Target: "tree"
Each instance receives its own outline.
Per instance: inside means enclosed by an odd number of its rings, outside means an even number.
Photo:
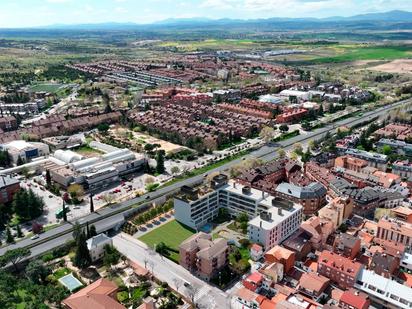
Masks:
[[[40,234],[43,230],[43,225],[35,221],[32,224],[32,230],[34,234]]]
[[[19,156],[17,160],[16,165],[19,166],[23,165],[25,163],[21,156]]]
[[[163,255],[167,255],[168,253],[168,249],[167,245],[163,242],[161,242],[157,244],[156,245],[155,251],[160,254]]]
[[[109,124],[105,123],[102,123],[98,125],[97,128],[100,133],[107,133],[107,131],[108,131],[110,127]]]
[[[63,215],[63,219],[66,223],[67,221],[67,210],[65,201],[63,200],[62,209]]]
[[[25,258],[29,257],[31,253],[30,249],[24,248],[18,248],[16,249],[8,250],[4,255],[0,257],[0,265],[3,267],[10,263],[14,266],[15,270],[18,271],[18,263]]]
[[[9,226],[7,226],[6,231],[6,242],[9,244],[11,244],[15,242],[14,237],[12,234],[11,230]]]
[[[74,265],[82,269],[87,268],[91,263],[91,259],[89,251],[87,247],[86,236],[82,231],[79,236],[77,240],[76,245],[77,245],[74,259]]]
[[[295,153],[299,155],[302,155],[303,153],[303,148],[301,144],[300,143],[296,143],[293,145],[294,151]]]
[[[93,213],[94,211],[94,206],[93,195],[91,192],[90,197],[90,213]]]
[[[78,184],[73,184],[68,187],[67,191],[69,194],[71,198],[75,203],[79,201],[84,195],[84,190],[82,186]]]
[[[21,229],[21,228],[19,224],[16,226],[17,236],[19,238],[20,238],[24,236]]]
[[[89,238],[93,237],[97,235],[97,233],[95,225],[91,225],[89,231]]]
[[[289,128],[286,124],[282,124],[279,126],[279,130],[283,132],[287,132],[289,129]]]
[[[165,155],[165,151],[163,150],[158,150],[156,156],[156,172],[160,174],[163,174],[165,171],[165,167],[164,163],[165,159],[164,157]]]
[[[390,155],[392,152],[392,148],[388,145],[384,145],[382,148],[382,153],[386,155]]]
[[[283,159],[284,158],[286,157],[286,153],[284,149],[280,148],[278,151],[278,154],[279,158]]]
[[[173,166],[171,169],[172,174],[175,175],[179,173],[180,171],[179,167],[177,166]]]
[[[119,262],[121,255],[116,248],[110,245],[106,245],[104,248],[104,253],[103,262],[105,266],[109,267],[109,266],[117,264]]]
[[[72,235],[74,240],[77,242],[77,240],[78,240],[81,233],[82,233],[82,229],[80,224],[77,220],[73,226],[73,230]]]
[[[275,132],[274,129],[268,126],[264,126],[261,131],[259,135],[265,142],[266,143],[268,143],[273,140]]]
[[[46,174],[45,178],[46,178],[47,187],[50,188],[52,183],[51,175],[49,170],[46,170]]]
[[[28,279],[34,283],[38,284],[42,284],[46,282],[46,280],[47,276],[51,273],[51,269],[49,267],[45,266],[43,262],[40,260],[32,260],[27,266],[25,270],[25,273]]]

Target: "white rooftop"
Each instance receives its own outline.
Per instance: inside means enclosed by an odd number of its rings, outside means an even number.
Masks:
[[[260,203],[269,206],[269,210],[266,212],[270,213],[271,217],[270,221],[260,218],[262,217],[258,216],[250,220],[248,224],[257,227],[267,230],[271,230],[284,221],[302,209],[301,205],[294,203],[292,207],[288,209],[283,208],[279,207],[276,207],[276,202],[272,205],[272,200],[276,198],[272,197],[268,197]]]

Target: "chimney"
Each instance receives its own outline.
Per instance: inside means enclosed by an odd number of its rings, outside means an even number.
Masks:
[[[282,209],[281,207],[278,207],[278,214],[279,216],[283,216]]]

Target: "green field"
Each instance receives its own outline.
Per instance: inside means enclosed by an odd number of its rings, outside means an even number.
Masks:
[[[30,90],[34,92],[42,92],[55,93],[64,85],[60,84],[55,84],[46,83],[42,84],[37,84],[30,87]]]
[[[195,231],[181,224],[175,220],[172,221],[167,223],[140,237],[139,239],[145,243],[149,246],[153,248],[157,243],[163,242],[169,247],[178,251],[180,243],[195,233]]]
[[[403,58],[412,58],[412,48],[408,46],[371,46],[349,45],[338,45],[333,47],[327,47],[331,50],[334,50],[336,54],[331,56],[323,57],[317,57],[306,61],[302,61],[302,63],[313,64],[338,63],[349,62],[364,60],[393,60]],[[301,61],[297,61],[297,63]]]

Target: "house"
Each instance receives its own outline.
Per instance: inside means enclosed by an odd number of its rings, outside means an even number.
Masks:
[[[196,273],[197,275],[206,280],[210,280],[217,272],[227,264],[229,248],[226,240],[222,238],[212,240],[212,236],[202,232],[193,235],[181,243],[179,247],[180,259],[180,265],[189,270]]]
[[[104,257],[104,247],[107,245],[112,246],[112,239],[103,233],[98,235],[97,235],[87,240],[87,245],[92,261],[94,262]]]
[[[399,206],[391,210],[392,213],[396,219],[409,223],[412,223],[412,209],[408,207]]]
[[[250,254],[251,258],[253,261],[257,261],[261,259],[262,258],[264,253],[263,251],[263,247],[257,244],[253,244],[250,249]]]
[[[118,288],[116,284],[104,278],[98,280],[62,301],[65,308],[70,309],[125,309],[125,307],[116,301],[116,296]]]
[[[309,241],[314,249],[321,250],[324,246],[328,238],[335,230],[332,223],[330,221],[322,219],[316,216],[314,216],[305,221],[301,225],[301,229],[307,233],[311,236]]]
[[[255,272],[251,274],[242,281],[242,284],[248,289],[254,292],[258,291],[262,285],[264,280],[264,278],[262,274],[258,272]]]
[[[294,267],[295,259],[295,254],[294,252],[282,247],[277,245],[268,251],[265,255],[265,262],[268,263],[272,263],[276,262],[281,263],[284,267],[284,272],[286,273]]]
[[[20,190],[20,181],[11,177],[2,175],[0,175],[0,204],[5,204],[10,203],[13,199],[14,194]]]
[[[367,294],[360,292],[355,289],[350,289],[345,291],[344,291],[339,301],[339,308],[348,309],[368,309],[370,305],[370,300]]]
[[[259,270],[259,272],[263,274],[265,277],[266,281],[270,281],[271,283],[275,284],[283,280],[284,274],[284,268],[283,264],[276,262],[269,264],[265,264],[264,267]]]
[[[299,285],[298,289],[301,293],[306,295],[318,301],[323,295],[328,296],[324,293],[326,289],[330,284],[330,280],[327,278],[316,273],[309,272],[311,273],[303,273],[299,281]]]

